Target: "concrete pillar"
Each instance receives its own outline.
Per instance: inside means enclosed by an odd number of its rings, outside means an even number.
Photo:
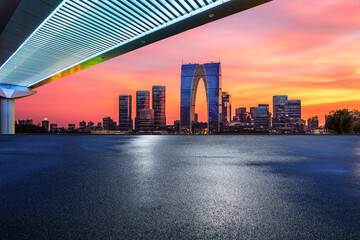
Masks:
[[[17,99],[29,96],[36,94],[36,92],[26,87],[4,84],[0,84],[0,134],[15,134],[15,99]]]
[[[15,100],[13,99],[0,98],[0,134],[15,134]]]

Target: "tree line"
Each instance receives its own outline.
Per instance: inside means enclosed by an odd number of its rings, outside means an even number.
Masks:
[[[331,132],[337,134],[354,134],[352,133],[359,134],[360,132],[360,118],[356,118],[355,113],[359,114],[358,113],[360,112],[356,110],[350,111],[347,109],[338,109],[340,110],[331,111],[327,117],[326,116],[325,129],[329,132]]]

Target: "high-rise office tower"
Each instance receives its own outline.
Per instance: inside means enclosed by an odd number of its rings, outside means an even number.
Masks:
[[[288,100],[286,105],[287,113],[288,118],[293,119],[301,119],[301,100]]]
[[[152,109],[143,109],[139,110],[138,126],[138,130],[143,130],[148,131],[153,130],[154,124],[154,110]]]
[[[272,115],[270,111],[269,104],[258,104],[258,107],[267,107],[268,111],[268,129],[272,128],[271,127],[271,117]]]
[[[269,110],[268,106],[261,106],[257,107],[254,107],[253,109],[254,129],[257,130],[262,130],[267,131],[269,128]]]
[[[132,96],[130,95],[120,95],[119,98],[119,130],[121,130],[128,131],[133,129],[132,110]]]
[[[296,126],[295,126],[298,121],[301,120],[301,100],[288,100],[286,106],[286,116],[287,114],[286,126],[287,130],[294,131],[296,130]]]
[[[44,127],[48,133],[49,129],[49,122],[47,118],[44,118],[42,122],[42,127]]]
[[[154,126],[157,127],[166,126],[166,113],[165,109],[166,101],[166,87],[164,86],[153,86],[152,89],[152,108],[154,111]]]
[[[273,126],[272,126],[274,130],[284,131],[286,128],[286,117],[287,119],[286,112],[286,108],[288,95],[278,95],[277,96],[273,96]]]
[[[231,95],[227,92],[222,92],[222,121],[223,123],[230,122],[231,120]]]
[[[136,94],[136,110],[135,125],[135,129],[138,130],[138,126],[140,118],[140,110],[145,109],[150,109],[150,91],[144,90],[140,91],[137,91]]]

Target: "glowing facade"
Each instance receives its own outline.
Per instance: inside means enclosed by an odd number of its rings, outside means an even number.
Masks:
[[[192,133],[192,124],[194,120],[196,95],[197,89],[200,79],[204,81],[207,99],[208,125],[208,133],[220,132],[222,115],[221,112],[222,87],[221,74],[221,63],[206,63],[204,64],[186,64],[182,65],[181,74],[181,98],[180,127],[182,133]]]

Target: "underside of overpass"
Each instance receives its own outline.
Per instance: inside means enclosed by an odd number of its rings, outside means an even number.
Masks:
[[[265,3],[272,0],[126,0],[14,0],[0,2],[0,125],[0,134],[14,134],[14,99],[29,96],[36,93],[33,89],[56,80],[155,42],[205,24]]]

